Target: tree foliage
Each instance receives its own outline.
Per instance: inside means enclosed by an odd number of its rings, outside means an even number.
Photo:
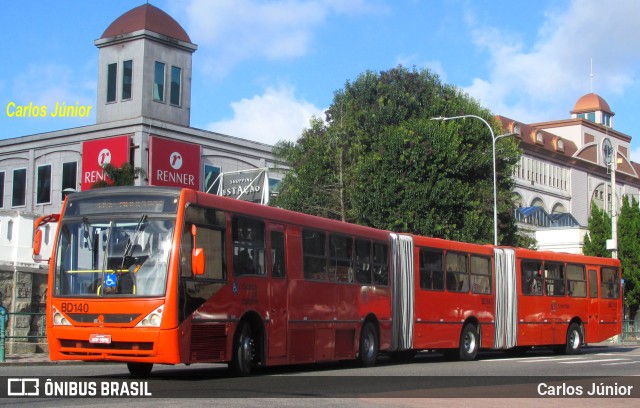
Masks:
[[[493,243],[493,177],[492,142],[489,130],[482,121],[472,118],[442,122],[431,119],[439,116],[478,115],[492,125],[496,135],[501,134],[500,126],[491,113],[457,88],[442,83],[438,76],[428,71],[398,67],[388,71],[376,72],[367,71],[335,93],[333,102],[326,112],[326,122],[315,118],[296,143],[286,142],[276,146],[275,153],[289,164],[291,169],[283,181],[280,194],[273,204],[281,207],[384,229],[482,243]],[[521,155],[513,138],[503,138],[496,143],[497,162],[499,228],[503,245],[519,243],[513,215],[511,170]]]
[[[624,284],[625,302],[629,307],[631,312],[631,318],[635,315],[640,305],[640,209],[638,201],[634,198],[630,201],[624,198],[618,221],[618,253],[623,273]]]
[[[129,162],[124,162],[120,167],[114,166],[109,163],[103,165],[103,171],[105,175],[105,180],[98,181],[92,184],[91,189],[118,186],[133,186],[137,177],[144,172],[141,168],[132,166]]]
[[[597,207],[595,203],[592,203],[591,208],[591,212],[588,221],[588,231],[584,238],[583,251],[585,255],[604,257],[611,257],[611,252],[605,248],[607,239],[611,238],[611,217],[603,210]]]

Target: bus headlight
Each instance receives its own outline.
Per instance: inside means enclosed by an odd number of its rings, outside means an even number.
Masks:
[[[71,325],[71,324],[63,314],[58,311],[55,307],[52,308],[53,316],[53,324],[56,325],[61,325],[66,326]]]
[[[148,315],[139,322],[135,327],[159,327],[161,323],[163,309],[164,308],[160,307]]]

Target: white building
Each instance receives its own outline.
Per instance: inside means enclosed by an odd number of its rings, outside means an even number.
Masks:
[[[498,115],[504,129],[517,134],[524,153],[513,175],[516,183],[515,192],[519,209],[515,212],[521,228],[533,230],[540,249],[577,253],[581,253],[592,202],[611,213],[613,196],[618,213],[624,196],[638,196],[640,189],[640,165],[630,161],[630,136],[613,129],[613,112],[605,100],[593,92],[583,96],[577,101],[569,119],[527,124]],[[612,188],[610,167],[607,163],[606,153],[610,153],[609,158],[616,163],[615,182],[615,195]]]

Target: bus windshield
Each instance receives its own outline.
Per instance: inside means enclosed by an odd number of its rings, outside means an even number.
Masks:
[[[117,220],[106,218],[103,214],[65,222],[61,225],[55,264],[54,287],[53,296],[84,297],[156,297],[165,295],[168,261],[173,238],[174,220],[163,218],[150,218],[146,215],[142,215],[138,218],[121,218]]]

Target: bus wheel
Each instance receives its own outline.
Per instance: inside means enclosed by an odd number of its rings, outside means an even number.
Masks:
[[[251,374],[254,365],[255,347],[255,340],[250,326],[247,322],[243,322],[237,332],[234,344],[232,361],[228,364],[235,375],[242,376],[247,376]]]
[[[460,360],[467,361],[474,360],[477,354],[479,347],[479,337],[478,332],[476,328],[473,324],[468,324],[464,326],[461,334],[459,350]]]
[[[132,377],[137,378],[145,378],[149,376],[152,370],[153,364],[151,363],[142,363],[130,362],[132,363],[127,363],[127,367]]]
[[[566,340],[565,353],[571,355],[579,354],[581,350],[582,342],[582,334],[581,329],[579,324],[573,323],[568,328]]]
[[[370,367],[374,365],[377,359],[378,351],[379,348],[377,332],[372,322],[366,322],[363,327],[361,332],[359,348],[358,359],[361,364],[366,367]]]

